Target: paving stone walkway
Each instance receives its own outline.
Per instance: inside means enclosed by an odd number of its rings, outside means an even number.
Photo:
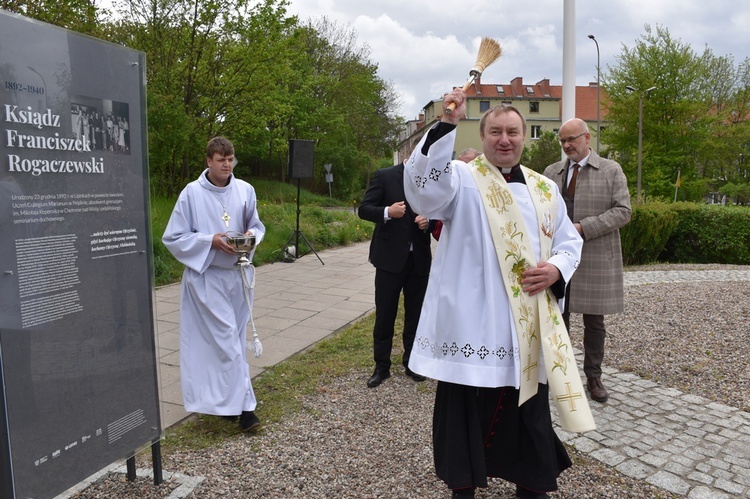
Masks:
[[[605,366],[603,370],[606,377],[610,400],[603,404],[591,402],[591,409],[598,427],[596,431],[583,434],[570,434],[558,429],[561,439],[594,458],[613,467],[625,475],[644,481],[692,499],[750,498],[750,413],[674,389],[668,388],[630,373],[620,372]],[[700,271],[637,271],[625,273],[625,286],[631,286],[659,283],[713,281],[750,281],[750,270],[704,270]],[[583,363],[582,352],[576,352],[579,365]]]

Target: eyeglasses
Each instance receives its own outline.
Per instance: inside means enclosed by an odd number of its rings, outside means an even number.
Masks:
[[[586,134],[586,132],[582,132],[582,133],[573,137],[570,137],[565,139],[561,138],[559,139],[559,143],[563,146],[567,143],[571,143],[577,139],[578,138]]]

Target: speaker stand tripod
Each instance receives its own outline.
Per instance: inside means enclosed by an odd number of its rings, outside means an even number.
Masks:
[[[300,238],[302,238],[307,245],[311,252],[313,252],[320,262],[324,265],[324,263],[310,242],[305,236],[300,229],[300,180],[298,177],[297,182],[297,199],[296,222],[296,229],[295,229],[279,252],[279,256],[276,261],[283,258],[286,261],[290,261],[292,262],[305,255],[300,255],[299,250]],[[292,255],[288,250],[290,244],[294,239],[294,254]]]

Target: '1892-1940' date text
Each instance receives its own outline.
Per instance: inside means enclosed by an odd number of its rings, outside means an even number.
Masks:
[[[45,90],[43,87],[39,87],[25,84],[18,82],[4,81],[4,88],[7,90],[22,92],[26,92],[36,94],[44,94]]]

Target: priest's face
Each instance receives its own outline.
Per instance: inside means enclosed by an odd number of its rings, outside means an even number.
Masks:
[[[216,153],[211,157],[207,158],[207,163],[209,171],[208,176],[209,180],[215,185],[222,187],[228,184],[229,178],[233,171],[235,158],[233,154],[228,155],[224,155],[220,153]]]
[[[506,110],[488,115],[481,134],[484,155],[491,164],[501,168],[510,168],[519,163],[523,152],[525,135],[522,118],[514,111]]]

